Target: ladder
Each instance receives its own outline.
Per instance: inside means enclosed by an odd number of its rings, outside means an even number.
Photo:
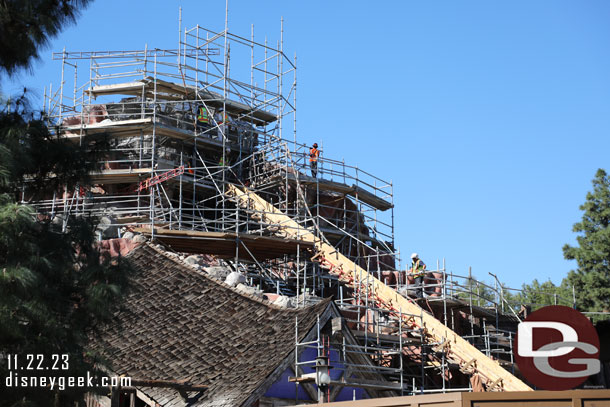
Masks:
[[[394,316],[404,313],[402,322],[414,328],[421,328],[428,341],[440,344],[436,348],[445,352],[448,359],[459,365],[461,370],[468,374],[479,374],[488,391],[531,391],[531,388],[477,349],[455,332],[431,315],[387,285],[340,253],[337,249],[316,236],[311,228],[303,227],[255,193],[246,188],[228,184],[225,193],[235,200],[239,206],[251,211],[251,217],[262,222],[275,225],[278,229],[277,236],[314,243],[315,253],[311,260],[317,261],[331,273],[337,275],[342,282],[352,285],[368,286],[368,290],[376,304]],[[416,319],[413,315],[421,316]]]
[[[158,175],[149,178],[139,183],[138,187],[136,188],[136,192],[141,191],[157,184],[159,184],[170,179],[184,174],[185,170],[184,165],[178,167]]]

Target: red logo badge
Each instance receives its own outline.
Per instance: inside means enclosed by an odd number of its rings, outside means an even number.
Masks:
[[[548,306],[531,313],[518,327],[518,331],[513,344],[515,361],[524,377],[532,384],[539,388],[547,390],[566,390],[574,388],[583,383],[590,375],[597,374],[600,370],[599,352],[600,346],[597,332],[587,317],[572,308],[563,306]]]

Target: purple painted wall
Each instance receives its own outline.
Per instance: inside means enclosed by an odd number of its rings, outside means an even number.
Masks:
[[[274,397],[286,399],[293,399],[303,401],[311,401],[311,399],[304,390],[302,386],[298,386],[294,383],[288,381],[288,376],[295,376],[295,373],[289,367],[281,376],[267,391],[264,396],[267,397]],[[344,387],[336,398],[335,401],[343,401],[352,400],[354,396],[354,390],[356,399],[360,399],[369,398],[367,393],[363,389],[348,387]],[[337,380],[340,376],[344,367],[339,361],[339,353],[336,349],[331,349],[330,356],[330,365],[333,367],[330,372],[330,375],[333,380]],[[313,349],[307,348],[301,355],[299,361],[314,361],[317,355],[317,349]],[[304,373],[309,373],[314,372],[312,365],[300,365],[303,369]]]

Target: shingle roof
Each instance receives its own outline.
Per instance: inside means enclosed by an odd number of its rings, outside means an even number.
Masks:
[[[210,386],[195,404],[187,404],[174,389],[140,389],[161,405],[182,406],[240,406],[290,352],[294,350],[295,316],[299,321],[299,332],[305,334],[315,325],[317,316],[330,304],[326,301],[310,307],[298,309],[282,309],[265,301],[242,293],[221,282],[215,280],[149,245],[142,245],[127,256],[136,270],[132,291],[125,300],[126,310],[118,315],[118,323],[107,327],[96,345],[111,362],[113,372],[136,378],[163,380],[188,380],[193,384]]]

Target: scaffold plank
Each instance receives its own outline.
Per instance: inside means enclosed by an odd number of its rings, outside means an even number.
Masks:
[[[240,260],[252,261],[251,255],[244,249],[236,251],[240,244],[245,244],[255,258],[259,261],[283,257],[287,254],[293,253],[298,249],[302,251],[313,249],[313,243],[305,243],[299,240],[279,238],[278,237],[229,232],[214,232],[183,230],[176,230],[164,228],[154,228],[154,235],[156,239],[177,251],[182,252],[205,254],[213,254],[223,258],[233,258],[237,254]],[[133,228],[134,232],[141,233],[148,236],[152,235],[152,230],[148,227]]]
[[[149,168],[135,168],[133,169],[109,169],[91,173],[90,176],[90,180],[92,184],[109,184],[132,183],[138,182],[142,176],[149,175],[154,172]]]
[[[141,95],[143,88],[146,84],[140,80],[136,82],[132,82],[115,84],[94,86],[90,89],[85,90],[85,93],[90,94],[94,97],[97,97],[103,95],[119,94],[130,95]]]
[[[242,207],[252,209],[258,212],[258,218],[268,223],[277,225],[279,232],[283,237],[301,240],[314,243],[316,253],[314,257],[320,262],[328,265],[332,274],[338,274],[340,279],[359,286],[368,286],[367,292],[371,293],[379,307],[387,310],[394,315],[405,313],[410,315],[404,322],[415,328],[421,328],[430,342],[446,343],[447,358],[461,366],[466,365],[472,368],[472,372],[479,374],[488,386],[492,385],[503,391],[531,391],[530,387],[503,368],[495,361],[485,355],[455,332],[417,305],[401,295],[397,291],[386,285],[331,246],[315,236],[313,230],[303,227],[252,191],[229,184],[225,192]],[[421,323],[416,319],[412,315],[420,315]]]

